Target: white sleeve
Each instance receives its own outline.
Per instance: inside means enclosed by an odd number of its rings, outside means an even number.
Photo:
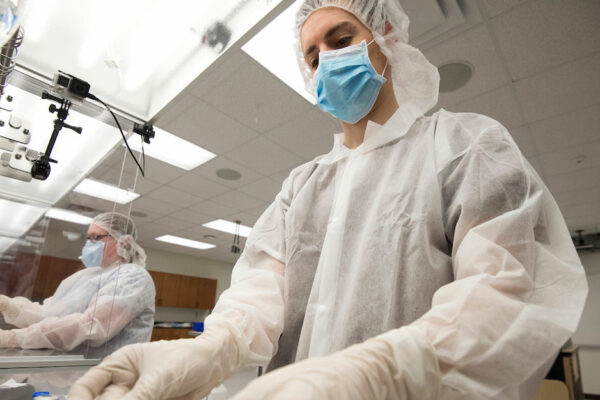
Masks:
[[[23,348],[49,348],[65,350],[71,350],[85,341],[90,341],[90,345],[94,347],[102,344],[114,337],[131,321],[135,318],[148,306],[150,297],[153,303],[155,291],[151,278],[143,268],[131,265],[120,266],[118,273],[113,275],[114,279],[107,279],[88,305],[84,312],[71,314],[59,317],[48,317],[23,329],[15,330],[18,345]]]
[[[7,309],[3,314],[4,320],[8,323],[21,328],[26,327],[43,319],[43,306],[36,302],[32,302],[24,297],[7,298],[8,305]]]
[[[284,298],[285,240],[285,217],[291,197],[289,179],[284,182],[282,190],[256,223],[246,243],[245,249],[234,267],[232,274],[231,287],[222,293],[212,313],[206,320],[207,327],[221,319],[226,319],[238,329],[249,350],[249,357],[244,364],[249,365],[266,365],[276,352],[279,338],[283,330]]]
[[[441,399],[530,399],[551,365],[559,349],[576,329],[587,294],[585,274],[557,205],[540,179],[521,154],[506,129],[493,120],[476,115],[466,126],[454,125],[450,131],[443,131],[453,124],[439,123],[438,134],[456,144],[465,130],[475,129],[479,132],[471,136],[471,145],[464,149],[450,149],[446,154],[454,154],[438,167],[438,175],[442,191],[446,237],[452,245],[452,256],[455,281],[439,289],[434,295],[431,310],[413,324],[430,342],[440,370]]]

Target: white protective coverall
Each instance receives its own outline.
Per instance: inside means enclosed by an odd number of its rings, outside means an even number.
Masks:
[[[145,262],[145,252],[135,243],[136,229],[129,217],[114,213],[106,213],[98,215],[92,223],[104,229],[118,241],[117,251],[128,263],[120,263],[107,267],[91,267],[78,271],[61,282],[53,296],[44,300],[42,304],[21,297],[11,298],[0,296],[0,305],[5,321],[20,328],[1,332],[7,339],[0,346],[29,349],[46,348],[64,350],[87,354],[88,357],[102,357],[127,344],[149,341],[153,327],[155,290],[152,279],[143,266]]]
[[[307,398],[312,400],[339,399],[530,399],[561,347],[577,327],[587,293],[586,277],[559,209],[543,182],[521,153],[505,128],[498,122],[482,115],[441,111],[424,116],[437,102],[439,74],[418,50],[408,45],[408,19],[396,0],[306,0],[298,13],[298,33],[309,14],[328,5],[348,10],[369,28],[390,66],[398,110],[384,125],[368,122],[363,143],[352,151],[343,145],[343,134],[336,135],[333,150],[293,170],[272,204],[257,221],[234,268],[230,288],[223,293],[205,324],[205,334],[194,340],[127,346],[85,375],[72,389],[73,398],[90,399],[102,392],[110,398],[167,398],[201,396],[244,365],[268,365],[272,371],[249,385],[235,399]],[[309,88],[311,75],[298,44],[298,58]],[[168,367],[159,365],[168,353]]]

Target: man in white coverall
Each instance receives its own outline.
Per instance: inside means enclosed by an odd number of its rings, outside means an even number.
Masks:
[[[86,354],[91,357],[101,357],[125,345],[149,341],[153,327],[155,290],[153,280],[145,269],[145,252],[136,242],[137,230],[132,220],[126,216],[118,213],[111,212],[98,215],[89,226],[86,243],[82,251],[81,260],[86,268],[75,273],[62,281],[53,296],[44,300],[42,304],[20,297],[11,298],[0,295],[0,311],[7,322],[20,329],[0,330],[0,347],[32,349],[46,348],[63,350]]]
[[[222,294],[212,314],[206,320],[206,333],[195,339],[136,345],[121,349],[85,375],[71,388],[72,399],[112,398],[143,399],[200,398],[243,366],[268,364],[270,372],[248,385],[235,399],[530,399],[562,346],[576,328],[587,293],[585,275],[557,205],[535,171],[524,158],[507,131],[499,122],[481,115],[441,111],[424,116],[437,102],[439,74],[420,52],[407,44],[408,19],[396,1],[388,0],[306,0],[297,17],[298,53],[304,76],[317,97],[319,107],[339,119],[343,128],[330,152],[293,170],[272,204],[258,220],[233,271],[231,287]]]

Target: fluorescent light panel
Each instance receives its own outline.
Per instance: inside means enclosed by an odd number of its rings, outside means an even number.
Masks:
[[[22,236],[27,233],[32,226],[36,223],[43,214],[47,211],[48,207],[37,206],[1,199],[0,200],[0,235],[17,238]]]
[[[203,148],[154,126],[155,134],[155,138],[151,140],[150,144],[144,144],[144,151],[146,155],[188,171],[193,169],[216,157],[215,154]],[[130,147],[135,150],[141,152],[141,140],[135,134],[129,142]]]
[[[91,179],[85,179],[73,190],[79,193],[122,204],[127,204],[141,196],[134,192],[121,189],[115,186]]]
[[[295,46],[291,45],[297,40],[294,33],[295,19],[296,12],[302,4],[303,0],[297,0],[264,28],[243,46],[241,49],[253,58],[282,81],[312,104],[316,104],[313,94],[306,90],[304,79],[298,67]]]
[[[228,221],[221,219],[213,221],[203,224],[204,227],[206,227],[235,235],[236,231],[237,224],[233,222]],[[252,228],[242,225],[240,225],[239,235],[244,237],[248,237],[252,229]]]
[[[154,239],[156,240],[177,245],[187,247],[203,250],[210,249],[216,247],[215,245],[188,239],[170,235],[164,235]]]
[[[47,211],[45,215],[50,218],[55,219],[61,220],[78,224],[85,225],[89,225],[93,219],[89,217],[83,215],[72,211],[58,208],[52,208]]]

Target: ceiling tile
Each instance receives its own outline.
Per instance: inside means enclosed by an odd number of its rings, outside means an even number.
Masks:
[[[213,244],[232,244],[234,236],[227,233],[208,228],[201,225],[197,225],[187,229],[181,233],[186,235],[184,237],[194,240],[202,241]],[[205,235],[214,236],[214,238],[210,237],[206,237]]]
[[[181,207],[168,203],[154,199],[149,197],[143,196],[133,201],[133,209],[137,210],[154,212],[165,215],[179,210]]]
[[[597,187],[589,189],[580,190],[574,191],[567,191],[556,193],[554,194],[554,198],[561,207],[561,208],[588,202],[593,202],[600,203],[600,182]]]
[[[471,79],[464,87],[451,92],[439,94],[439,104],[445,107],[461,102],[507,84],[509,80],[502,67],[501,60],[496,51],[496,47],[493,43],[486,26],[482,25],[477,28],[469,30],[426,51],[425,55],[432,63],[438,67],[451,62],[466,61],[473,67],[473,75]]]
[[[528,122],[538,121],[599,103],[600,83],[600,53],[593,56],[573,62],[555,69],[515,82],[515,86],[518,98],[521,103]]]
[[[551,193],[559,193],[567,191],[577,191],[590,189],[598,186],[598,168],[590,168],[585,170],[570,172],[545,178],[544,180]]]
[[[600,128],[600,103],[591,107],[539,121],[530,125],[532,136],[537,148],[542,152],[557,151],[575,145],[583,144],[598,140],[599,136],[598,132]]]
[[[281,191],[281,184],[269,178],[264,178],[253,183],[242,187],[238,189],[240,191],[263,201],[272,202],[277,194]]]
[[[522,78],[596,52],[600,50],[600,1],[551,1],[543,0],[529,3],[497,18],[492,23],[493,28],[513,79],[517,80]]]
[[[294,153],[306,160],[311,160],[320,155],[328,153],[331,149],[333,145],[333,134],[343,131],[340,124],[332,117],[315,107],[297,116],[268,132],[265,136],[285,149]]]
[[[231,208],[221,204],[214,201],[207,200],[194,205],[189,208],[193,211],[196,211],[200,213],[208,216],[215,217],[215,219],[222,218],[224,219],[228,216],[234,213],[238,210]]]
[[[207,222],[214,220],[214,217],[206,215],[190,209],[184,209],[170,214],[169,213],[168,217],[178,221],[187,221],[192,223],[196,225],[200,225]]]
[[[164,129],[164,127],[169,125],[173,121],[181,117],[184,112],[195,104],[199,100],[195,97],[187,94],[182,93],[176,97],[164,108],[154,117],[154,125]]]
[[[493,16],[497,15],[501,13],[529,0],[484,0],[484,4],[487,11],[488,15]]]
[[[515,127],[523,126],[523,122],[517,107],[516,101],[512,93],[510,86],[505,86],[472,99],[448,107],[448,110],[455,112],[473,112],[485,115],[495,119],[510,130]]]
[[[523,127],[514,128],[510,129],[510,133],[513,138],[517,144],[523,155],[528,156],[533,156],[538,154],[538,152],[534,142],[528,126],[521,126]]]
[[[586,202],[588,203],[583,203],[569,206],[561,209],[564,217],[567,218],[580,217],[587,216],[600,217],[600,202]]]
[[[253,227],[257,220],[260,215],[252,215],[251,213],[245,212],[240,212],[231,215],[228,218],[233,221],[241,221],[241,224],[245,226],[252,227]]]
[[[255,181],[263,177],[263,176],[255,171],[225,157],[220,156],[200,166],[192,171],[195,174],[202,176],[227,187],[232,188],[239,188]],[[223,179],[217,176],[217,171],[221,169],[231,169],[241,173],[241,178],[233,181]]]
[[[527,160],[531,165],[537,173],[541,177],[545,180],[544,178],[545,176],[545,172],[540,160],[539,157],[534,156],[530,156],[525,158],[527,159]]]
[[[191,194],[203,199],[207,199],[231,190],[230,188],[222,184],[213,181],[194,173],[188,173],[183,176],[169,183],[170,186]]]
[[[290,168],[283,170],[269,176],[272,179],[276,182],[280,182],[280,185],[288,178],[291,172],[294,168]]]
[[[151,198],[175,205],[181,208],[185,208],[190,206],[201,201],[199,197],[193,195],[167,186],[163,186],[149,193],[147,196]]]
[[[145,166],[145,174],[147,178],[153,181],[164,184],[168,183],[177,178],[185,174],[186,171],[150,157],[146,157]]]
[[[258,207],[260,205],[265,203],[265,201],[258,199],[247,194],[239,191],[233,190],[215,197],[211,200],[217,203],[224,205],[237,211],[243,211]]]
[[[157,219],[151,222],[155,225],[163,226],[177,231],[195,226],[191,221],[184,221],[172,218],[171,215]]]
[[[166,130],[173,134],[196,144],[217,154],[221,154],[250,140],[258,135],[258,133],[241,124],[234,119],[224,114],[219,110],[198,99],[197,101],[177,118],[165,125]]]
[[[303,98],[272,74],[248,56],[240,59],[241,67],[222,84],[206,93],[202,98],[208,103],[227,114],[241,123],[259,132],[265,132],[273,128],[277,125],[310,108],[310,103]]]
[[[241,164],[265,175],[269,175],[287,168],[299,165],[303,163],[302,159],[269,140],[263,137],[259,137],[233,150],[225,155],[229,158],[234,159]]]
[[[135,187],[134,192],[143,195],[158,188],[161,184],[153,181],[139,174],[135,175],[128,172],[121,173],[120,168],[114,168],[105,172],[99,180],[118,186],[121,180],[121,187],[125,186],[128,182],[133,189],[133,181],[135,180]]]
[[[592,215],[588,216],[565,218],[568,228],[572,235],[576,235],[576,230],[580,229],[587,233],[594,232],[598,232],[600,227],[600,216],[596,215]]]
[[[547,176],[556,175],[591,168],[596,168],[600,167],[600,140],[586,145],[579,145],[552,152],[544,153],[539,156]],[[580,157],[584,157],[584,160],[576,160]],[[598,180],[600,183],[600,176]]]

